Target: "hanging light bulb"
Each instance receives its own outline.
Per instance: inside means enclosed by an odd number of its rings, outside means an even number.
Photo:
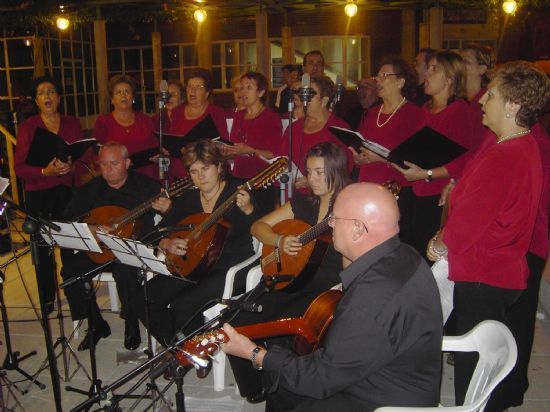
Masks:
[[[347,0],[347,4],[346,4],[344,9],[345,13],[348,17],[352,17],[356,15],[358,11],[358,7],[357,6],[353,1],[354,0]]]
[[[65,17],[61,16],[57,18],[56,22],[56,26],[61,30],[65,30],[69,27],[70,23],[69,19],[68,19]]]
[[[207,14],[205,10],[203,9],[199,9],[194,12],[194,18],[197,22],[201,23],[205,21],[207,17]]]
[[[503,2],[502,7],[505,13],[510,14],[514,14],[517,9],[517,4],[515,0],[507,0]]]

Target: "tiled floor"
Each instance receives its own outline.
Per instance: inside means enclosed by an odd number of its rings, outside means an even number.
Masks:
[[[24,354],[35,349],[38,354],[22,362],[20,366],[26,371],[34,373],[42,362],[46,353],[43,333],[31,307],[22,282],[23,278],[30,290],[33,301],[37,302],[34,275],[28,255],[18,260],[21,274],[15,263],[10,264],[5,271],[4,295],[10,321],[10,328],[13,350]],[[198,379],[193,372],[185,377],[184,391],[187,398],[193,401],[187,405],[187,411],[241,411],[250,412],[264,410],[263,404],[251,405],[244,401],[236,394],[234,381],[229,366],[226,369],[226,389],[222,392],[214,392],[212,374],[204,379]],[[550,411],[550,393],[547,386],[550,381],[550,336],[541,323],[538,321],[530,371],[531,385],[524,404],[521,408],[514,408],[513,411],[535,412]],[[123,323],[116,314],[106,311],[104,316],[111,326],[113,332],[109,338],[100,340],[97,350],[98,375],[105,387],[138,365],[117,363],[117,356],[128,354],[123,351]],[[49,370],[44,370],[38,378],[46,385],[44,391],[33,385],[25,395],[15,391],[26,411],[55,411],[55,406],[51,384]],[[63,410],[70,410],[83,401],[86,397],[63,389],[68,384],[84,390],[89,390],[90,382],[81,369],[68,383],[61,382],[61,395]],[[441,394],[443,405],[453,405],[452,368],[445,365]],[[110,308],[106,284],[102,285],[97,293],[101,308]],[[88,352],[77,352],[78,357],[89,372],[90,365]],[[54,339],[59,335],[58,321],[54,320],[50,322]],[[13,381],[18,381],[22,378],[16,371],[8,371],[6,376]],[[4,359],[6,351],[5,339],[2,335],[0,339],[4,343],[0,348],[0,360]],[[64,324],[68,335],[72,329],[72,322],[66,317]],[[167,392],[167,397],[173,401],[176,388],[170,387]],[[143,401],[136,410],[144,410],[149,406],[150,402]],[[161,377],[156,383],[163,389],[168,382]],[[28,382],[21,382],[16,385],[22,389],[29,387]],[[125,401],[120,405],[126,410],[131,405],[131,401]],[[63,376],[63,363],[60,359],[58,364]],[[64,314],[68,315],[66,302],[63,302]],[[12,398],[7,406],[14,407],[14,402]],[[143,384],[136,393],[140,393],[145,389]],[[6,261],[9,256],[4,256],[0,262]],[[70,371],[74,371],[74,362],[72,362]],[[4,397],[7,390],[4,386]]]

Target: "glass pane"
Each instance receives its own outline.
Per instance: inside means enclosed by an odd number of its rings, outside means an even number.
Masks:
[[[74,42],[73,45],[73,57],[76,59],[81,59],[82,57],[82,46],[80,43]]]
[[[85,99],[84,95],[79,95],[78,97],[77,95],[78,111],[78,116],[85,116],[86,114]]]
[[[256,58],[256,43],[246,43],[246,62],[247,66],[250,66],[254,65],[254,67],[257,63]]]
[[[214,68],[212,69],[213,79],[213,87],[214,89],[218,89],[222,87],[221,70],[221,68],[217,67],[219,68]]]
[[[355,63],[351,62],[353,63],[348,63],[347,69],[347,80],[346,87],[353,87],[357,86],[359,79],[360,81],[361,75],[361,64],[359,63]]]
[[[4,49],[4,42],[2,41],[0,41],[0,67],[5,67]]]
[[[281,42],[282,41],[278,40],[277,41],[273,41],[272,40],[270,49],[271,57],[272,59],[276,59],[278,58],[282,59],[282,49]]]
[[[163,67],[168,68],[172,68],[179,67],[179,46],[162,46],[162,57]]]
[[[154,75],[153,71],[144,71],[143,74],[143,90],[146,91],[155,91],[156,84],[155,86],[154,82]]]
[[[153,69],[153,65],[152,48],[148,47],[142,49],[143,63],[143,69]]]
[[[53,78],[59,82],[60,84],[61,82],[61,77],[62,79],[61,73],[61,69],[57,68],[54,68],[53,71]]]
[[[324,56],[326,62],[343,62],[343,50],[342,39],[337,38],[335,39],[323,39],[322,41],[321,50]]]
[[[98,112],[95,110],[95,106],[94,101],[95,94],[88,94],[86,97],[88,104],[88,115],[95,114]]]
[[[64,89],[65,94],[73,93],[75,89],[74,88],[75,86],[73,77],[72,70],[66,69],[64,71],[64,77],[65,91]]]
[[[85,71],[86,87],[86,91],[89,93],[93,91],[95,91],[94,85],[95,83],[95,72],[89,69]]]
[[[137,88],[138,93],[142,90],[143,86],[141,75],[141,73],[139,72],[130,72],[126,71],[125,74],[130,76],[133,77],[134,81],[136,82]],[[136,99],[137,101],[137,97],[136,95]]]
[[[58,41],[55,39],[51,39],[49,43],[51,51],[51,55],[52,65],[55,66],[60,66],[60,62],[59,45]]]
[[[332,79],[332,81],[336,81],[336,76],[343,73],[343,64],[341,63],[331,63],[329,62],[325,64],[325,70],[324,74]]]
[[[148,113],[154,113],[156,108],[155,99],[155,95],[151,93],[149,93],[145,95],[145,104],[146,108],[145,112]]]
[[[238,65],[237,67],[226,67],[225,71],[226,75],[226,83],[223,88],[226,88],[230,89],[231,87],[231,81],[235,78],[239,78],[239,77],[242,73],[241,74],[241,69]]]
[[[66,41],[62,41],[61,43],[61,47],[62,53],[63,58],[71,58],[71,51],[70,42]]]
[[[75,108],[74,99],[72,95],[68,96],[66,96],[65,100],[64,98],[66,105],[66,109],[64,112],[65,114],[70,115],[75,115]],[[63,112],[63,108],[60,107],[60,112]]]
[[[76,79],[76,83],[75,85],[76,89],[75,91],[79,93],[83,93],[84,91],[84,85],[83,72],[80,68],[76,68],[78,69],[75,72]]]
[[[128,50],[125,50],[124,53],[124,66],[125,72],[139,70],[141,69],[140,58],[140,50],[138,49],[132,49]]]
[[[293,38],[295,53],[299,58],[297,59],[301,64],[303,57],[308,51],[321,49],[321,41],[319,38],[312,37],[308,38]]]
[[[12,87],[12,96],[15,88],[18,87],[18,90],[21,90],[29,96],[31,92],[31,87],[33,75],[33,70],[30,69],[26,70],[10,70],[10,76]]]
[[[93,65],[95,61],[95,57],[94,53],[95,53],[93,45],[88,44],[84,44],[84,61],[86,66],[89,67]],[[108,58],[108,64],[111,65],[111,61],[109,57]],[[108,51],[108,57],[110,51]]]
[[[198,52],[196,47],[194,46],[183,46],[183,65],[186,66],[194,66],[198,65]],[[167,67],[166,64],[165,67]]]
[[[179,81],[179,69],[173,69],[171,70],[164,70],[163,72],[163,76],[162,78],[168,81],[173,80]]]
[[[212,44],[212,64],[215,65],[221,65],[221,54],[220,50],[221,48],[221,44],[217,43],[219,44]]]
[[[25,45],[24,41],[20,39],[16,40],[8,40],[8,56],[10,68],[11,67],[33,66],[33,48]]]
[[[122,50],[118,49],[107,50],[108,63],[108,67],[110,72],[118,72],[118,73],[122,71],[122,66],[121,51]]]
[[[0,96],[8,96],[6,73],[5,71],[0,71]],[[14,96],[18,96],[22,94],[26,94],[26,91],[25,91],[21,89],[16,94],[15,87],[15,85],[12,89],[12,92]]]
[[[348,63],[352,62],[356,62],[361,60],[361,40],[357,38],[354,37],[347,40],[347,45],[346,43],[347,48],[346,55],[347,61]]]

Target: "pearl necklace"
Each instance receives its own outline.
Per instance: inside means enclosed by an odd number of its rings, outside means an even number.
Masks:
[[[376,121],[377,127],[381,128],[387,124],[399,109],[404,103],[406,100],[406,98],[404,96],[403,98],[399,104],[397,106],[386,120],[384,123],[380,124],[380,116],[383,106],[382,104],[381,106],[378,113]]]
[[[212,197],[209,199],[205,196],[203,192],[201,192],[201,196],[203,199],[206,206],[208,206],[210,202],[210,201],[214,199],[218,193],[221,187],[221,183],[219,183],[218,186],[218,188]]]
[[[531,130],[526,130],[518,132],[517,132],[503,137],[498,139],[496,143],[500,143],[513,138],[522,136],[527,134],[531,132]]]

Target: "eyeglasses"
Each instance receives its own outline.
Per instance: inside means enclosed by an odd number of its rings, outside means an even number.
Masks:
[[[37,91],[37,96],[49,95],[53,95],[57,94],[57,91],[54,89],[44,89],[46,90],[41,90]]]
[[[187,85],[187,89],[194,90],[192,91],[197,91],[203,89],[205,89],[205,86],[203,85]]]
[[[119,89],[115,91],[114,94],[119,96],[124,95],[131,95],[132,93],[133,92],[129,89]]]
[[[398,73],[394,73],[383,72],[379,73],[375,76],[372,78],[380,80],[388,78],[390,76],[399,76],[402,74]]]
[[[352,218],[345,218],[337,217],[332,213],[330,213],[327,221],[329,225],[329,226],[333,227],[336,221],[336,220],[340,220],[351,221],[360,222],[364,227],[367,233],[368,233],[368,229],[366,223],[358,219]]]

